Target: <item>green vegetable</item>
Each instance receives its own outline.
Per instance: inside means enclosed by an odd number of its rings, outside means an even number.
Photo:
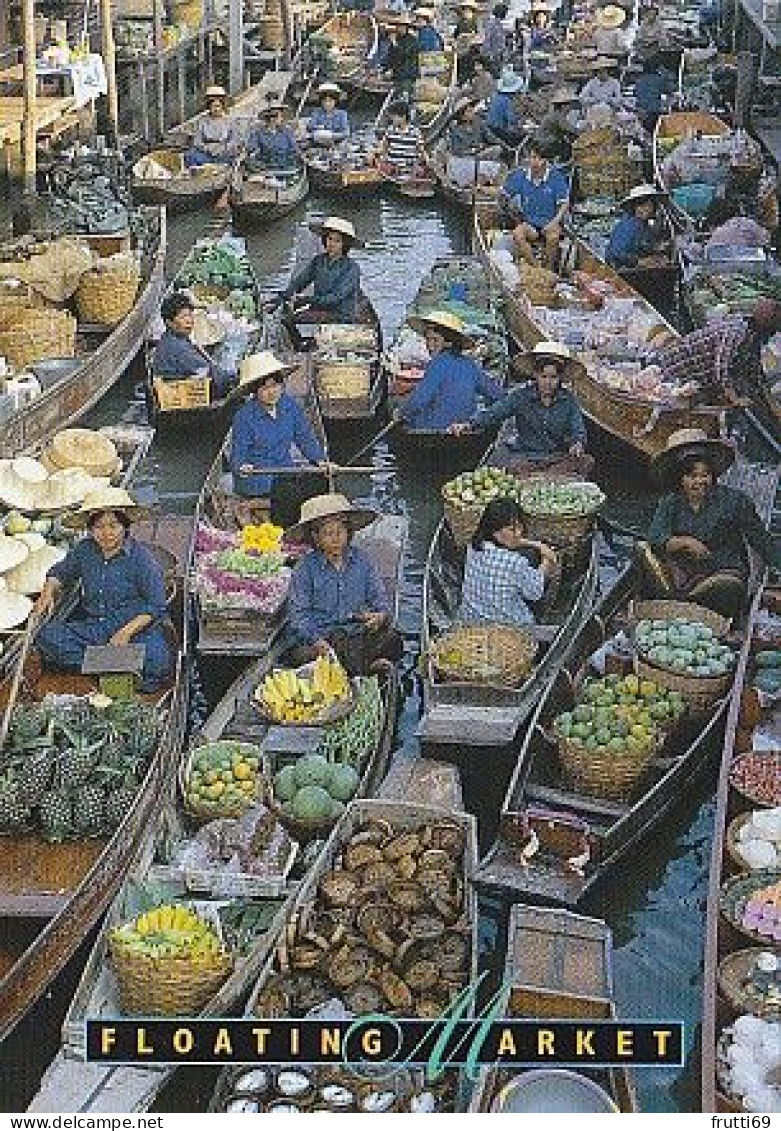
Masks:
[[[291,803],[291,813],[295,819],[306,822],[320,822],[330,820],[333,810],[333,800],[327,790],[317,785],[307,785],[298,790]]]
[[[326,788],[330,785],[332,774],[332,768],[327,759],[320,754],[314,753],[300,758],[294,766],[295,776],[295,781],[298,787],[316,786]]]

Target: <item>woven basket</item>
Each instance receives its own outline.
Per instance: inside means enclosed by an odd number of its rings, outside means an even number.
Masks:
[[[210,403],[210,397],[211,379],[207,377],[191,377],[178,380],[170,380],[166,378],[155,378],[153,382],[155,394],[161,411],[169,411],[207,407]]]
[[[233,959],[229,954],[198,960],[190,958],[156,958],[130,952],[111,941],[110,949],[119,987],[122,1010],[125,1014],[147,1016],[197,1016],[225,981],[233,968]]]
[[[560,517],[531,515],[522,508],[527,536],[531,539],[545,542],[555,548],[568,549],[576,546],[588,537],[595,523],[596,511],[592,515],[569,517]]]
[[[455,542],[458,547],[465,547],[469,542],[476,531],[486,505],[486,503],[472,504],[464,504],[443,496],[443,502],[444,516]]]
[[[730,620],[705,607],[692,602],[668,600],[651,600],[647,601],[633,602],[629,611],[631,623],[635,624],[642,620],[681,620],[696,621],[710,627],[717,638],[723,638],[730,630]]]
[[[195,823],[205,823],[220,819],[237,819],[260,800],[264,800],[263,781],[268,776],[265,770],[265,763],[262,759],[258,769],[258,789],[254,795],[247,794],[245,802],[232,808],[213,804],[193,805],[188,796],[187,785],[199,747],[194,745],[180,765],[179,776],[179,784],[184,810]],[[261,748],[251,743],[241,743],[230,740],[242,754],[251,754],[255,756],[262,756]]]
[[[49,310],[19,309],[14,320],[14,324],[0,331],[0,353],[19,371],[35,362],[51,359],[74,358],[77,322],[67,311]]]
[[[636,655],[634,663],[635,672],[642,679],[650,679],[668,690],[682,694],[691,713],[702,713],[707,711],[730,691],[734,678],[734,672],[729,672],[722,676],[706,676],[684,675],[656,665]]]
[[[752,818],[752,813],[746,812],[735,817],[728,826],[726,834],[726,847],[729,858],[738,870],[745,871],[751,871],[755,870],[743,856],[740,851],[738,838],[742,827]]]
[[[14,324],[20,311],[42,308],[45,304],[41,296],[27,284],[16,280],[6,279],[0,281],[0,329],[4,329]]]
[[[775,750],[765,752],[749,752],[736,759],[732,766],[730,774],[730,784],[737,794],[753,807],[772,807],[781,804],[781,754]],[[738,784],[738,777],[750,767],[755,767],[771,777],[769,795],[760,795],[749,786]]]
[[[726,956],[719,964],[717,972],[718,987],[722,996],[737,1014],[748,1013],[773,1021],[781,1020],[781,1006],[771,1004],[756,993],[746,988],[746,982],[755,968],[758,955],[768,952],[762,948],[746,948]]]
[[[524,682],[530,670],[537,651],[537,643],[525,629],[513,626],[496,624],[457,626],[434,640],[431,649],[431,662],[438,677],[443,681],[511,687],[519,686]],[[450,653],[458,652],[460,662],[455,663]]]
[[[140,270],[134,262],[125,258],[122,263],[91,270],[82,276],[76,295],[80,321],[103,326],[116,326],[128,315],[133,308],[140,283]]]
[[[53,471],[74,467],[79,467],[96,477],[113,477],[122,466],[115,444],[110,439],[99,432],[86,429],[75,428],[63,430],[55,434],[43,454],[42,460]]]
[[[575,787],[588,795],[614,800],[625,800],[629,799],[653,758],[658,748],[658,735],[653,734],[645,746],[638,750],[629,750],[618,752],[601,748],[594,750],[588,749],[568,738],[557,735],[559,758],[566,776]]]
[[[719,899],[719,911],[724,920],[730,924],[735,931],[754,942],[769,948],[773,946],[772,938],[764,936],[742,924],[742,911],[749,897],[759,890],[777,883],[781,878],[781,869],[763,869],[752,871],[743,871],[730,878],[722,884]]]

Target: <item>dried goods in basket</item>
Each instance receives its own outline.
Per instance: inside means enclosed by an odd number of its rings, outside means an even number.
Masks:
[[[740,873],[727,880],[722,886],[719,899],[719,909],[722,916],[737,931],[754,942],[771,943],[781,941],[781,870],[773,869]]]
[[[730,772],[730,784],[738,793],[750,803],[767,807],[781,805],[781,754],[777,751],[747,753],[737,758]]]
[[[497,624],[456,626],[437,638],[431,646],[431,663],[437,677],[442,681],[478,683],[511,687],[522,685],[529,672],[537,652],[538,644],[529,632],[520,627]]]
[[[737,951],[724,957],[719,964],[717,973],[718,985],[721,995],[737,1013],[749,1013],[775,1021],[781,1020],[781,960],[769,950],[752,947]]]
[[[0,353],[18,370],[22,370],[35,362],[51,359],[74,358],[77,322],[68,311],[23,308],[18,311],[13,323],[0,331]]]

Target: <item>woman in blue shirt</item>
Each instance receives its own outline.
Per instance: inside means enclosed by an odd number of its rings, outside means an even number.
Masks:
[[[398,417],[413,431],[430,431],[447,432],[455,422],[470,418],[476,413],[479,397],[493,403],[502,397],[502,387],[491,378],[472,360],[463,356],[463,351],[470,343],[460,319],[446,311],[433,311],[423,316],[408,319],[412,328],[423,335],[431,358],[418,385],[403,401],[397,409]]]
[[[322,237],[325,251],[312,258],[292,279],[272,307],[278,306],[311,286],[312,296],[301,309],[292,309],[284,321],[298,348],[305,344],[297,331],[297,324],[316,324],[327,322],[347,324],[358,321],[361,294],[359,266],[348,256],[352,246],[362,246],[351,223],[338,217],[329,217],[323,222],[309,225],[312,230]]]
[[[297,666],[334,650],[351,675],[366,672],[377,659],[396,661],[402,656],[402,639],[391,623],[388,595],[383,582],[367,554],[352,543],[352,535],[358,530],[371,524],[378,516],[372,509],[353,507],[345,496],[333,493],[312,498],[302,505],[300,522],[287,533],[291,540],[309,543],[314,548],[294,567],[288,597],[288,633],[291,646],[286,662]]]
[[[262,473],[263,467],[295,467],[294,448],[313,464],[323,464],[325,453],[301,405],[284,390],[285,376],[291,371],[268,350],[246,358],[242,364],[238,392],[250,394],[234,418],[231,435],[230,460],[235,495],[245,499],[270,500],[272,519],[284,525],[297,521],[302,500],[324,489],[321,477],[312,475],[276,476]]]
[[[155,377],[179,379],[195,376],[205,371],[213,381],[215,397],[220,398],[226,394],[233,379],[232,375],[215,363],[209,355],[192,341],[194,326],[194,304],[188,293],[178,291],[165,297],[161,305],[161,315],[166,327],[154,350],[153,367]]]
[[[140,515],[138,506],[123,488],[106,487],[87,495],[72,524],[88,533],[66,556],[50,570],[35,607],[38,615],[49,615],[53,610],[57,597],[64,588],[81,585],[81,597],[75,616],[68,620],[53,619],[40,629],[36,644],[45,665],[80,673],[86,648],[91,645],[143,645],[145,649],[142,676],[142,691],[154,692],[167,682],[173,666],[173,657],[165,633],[167,606],[163,569],[150,552],[131,537],[129,531],[132,521]]]
[[[325,82],[318,87],[317,93],[320,104],[313,112],[308,121],[307,132],[310,139],[331,143],[344,140],[349,136],[350,128],[348,116],[345,110],[336,108],[342,96],[341,90],[337,84],[330,82]]]
[[[522,125],[513,99],[524,88],[524,79],[513,71],[513,67],[507,67],[502,70],[495,92],[490,100],[486,116],[486,126],[495,137],[506,146],[514,149],[522,139]]]
[[[259,123],[251,132],[247,141],[247,166],[250,171],[254,169],[293,170],[297,168],[299,163],[299,155],[295,137],[292,131],[284,125],[282,107],[275,103],[260,110]]]
[[[619,270],[653,265],[660,262],[661,246],[665,238],[665,232],[652,226],[662,194],[652,184],[635,186],[621,203],[623,214],[614,225],[605,254],[606,262]]]

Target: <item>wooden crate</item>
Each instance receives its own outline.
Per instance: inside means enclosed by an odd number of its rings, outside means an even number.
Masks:
[[[207,407],[210,403],[210,395],[211,379],[207,377],[191,377],[175,381],[162,378],[155,378],[153,384],[160,412]]]

